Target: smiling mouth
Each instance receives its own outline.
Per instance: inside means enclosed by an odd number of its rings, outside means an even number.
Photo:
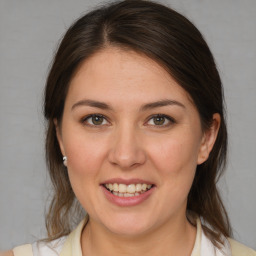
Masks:
[[[107,184],[103,184],[104,187],[113,194],[120,197],[131,197],[138,196],[144,193],[152,188],[154,186],[151,184],[144,184],[146,183],[140,184],[141,183],[135,184],[131,184],[127,185],[125,184],[109,183]]]

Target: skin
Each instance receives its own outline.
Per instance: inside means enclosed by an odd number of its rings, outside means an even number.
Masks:
[[[14,256],[13,252],[11,251],[8,251],[4,252],[0,252],[0,256]]]
[[[81,204],[91,217],[83,232],[81,239],[83,255],[144,255],[148,253],[152,255],[190,255],[195,241],[196,229],[187,221],[186,214],[187,197],[193,181],[197,164],[203,163],[208,157],[216,138],[220,122],[219,114],[214,115],[212,128],[202,132],[199,114],[192,101],[187,94],[163,68],[151,59],[137,53],[109,47],[95,54],[81,65],[73,78],[67,95],[61,125],[55,121],[58,139],[62,154],[68,157],[67,164],[69,177],[74,191]],[[136,178],[146,180],[154,185],[154,190],[148,199],[138,205],[127,207],[118,206],[107,200],[100,185],[110,178],[120,178],[127,179]],[[143,108],[146,104],[167,100],[175,102],[175,104]],[[99,114],[104,116],[101,124],[95,125],[88,116],[93,114]],[[90,106],[83,100],[97,101],[108,105],[110,109],[102,108],[102,105]],[[162,114],[169,118],[162,117],[163,124],[158,125],[152,115]]]

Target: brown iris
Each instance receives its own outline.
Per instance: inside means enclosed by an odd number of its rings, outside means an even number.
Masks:
[[[101,125],[103,123],[104,119],[103,117],[98,115],[95,115],[91,117],[92,123],[95,125]]]
[[[153,121],[155,125],[163,125],[165,123],[165,119],[167,118],[161,116],[157,116],[153,118]]]

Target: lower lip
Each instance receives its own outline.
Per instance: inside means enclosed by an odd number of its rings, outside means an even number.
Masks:
[[[155,189],[155,187],[153,187],[149,190],[137,196],[127,197],[120,197],[113,194],[102,185],[101,186],[106,197],[111,203],[113,203],[118,206],[122,206],[125,207],[138,205],[145,201],[147,199],[148,199]]]

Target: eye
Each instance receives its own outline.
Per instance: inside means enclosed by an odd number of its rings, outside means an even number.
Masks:
[[[148,124],[154,126],[167,126],[171,124],[175,123],[175,120],[172,118],[168,116],[162,114],[159,114],[152,116],[147,123]]]
[[[97,114],[92,114],[94,115],[90,115],[84,118],[83,118],[82,122],[86,125],[93,126],[98,126],[107,125],[109,123],[103,115]]]

